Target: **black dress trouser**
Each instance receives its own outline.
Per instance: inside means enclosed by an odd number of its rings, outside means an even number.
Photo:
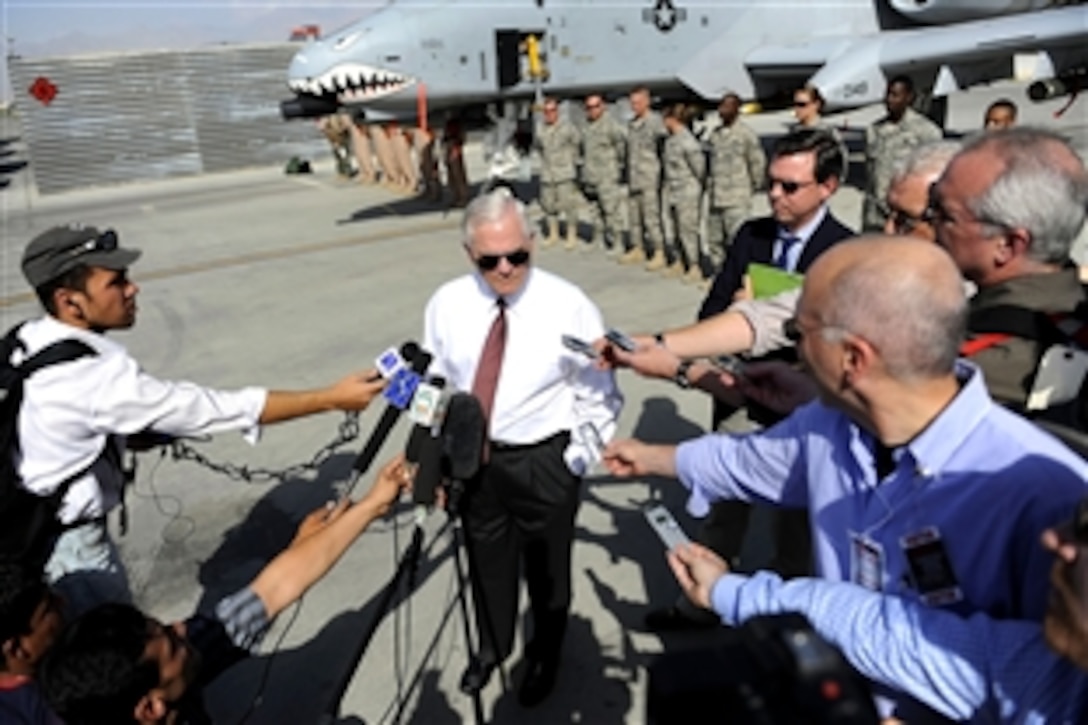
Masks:
[[[491,445],[489,461],[467,486],[462,510],[480,645],[479,658],[485,662],[498,663],[507,658],[512,648],[518,611],[519,571],[523,565],[532,615],[532,637],[525,651],[531,659],[546,660],[558,657],[567,622],[571,598],[571,554],[575,519],[580,499],[581,479],[570,472],[562,458],[570,437],[563,432],[536,444],[521,446]]]

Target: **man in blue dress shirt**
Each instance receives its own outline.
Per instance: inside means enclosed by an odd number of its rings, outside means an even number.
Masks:
[[[820,391],[820,400],[800,408],[774,428],[738,438],[711,434],[676,447],[652,446],[631,440],[612,443],[605,455],[610,469],[617,475],[673,475],[690,489],[689,511],[702,516],[712,500],[739,499],[810,509],[817,574],[965,615],[981,611],[997,618],[1040,620],[1045,610],[1049,556],[1037,540],[1039,532],[1063,519],[1086,491],[1088,466],[1058,441],[991,401],[977,367],[956,359],[965,326],[966,305],[958,271],[944,250],[923,242],[890,238],[857,240],[831,248],[810,269],[790,332]],[[896,714],[907,719],[916,712],[907,700]]]
[[[1042,542],[1055,556],[1051,577],[1050,600],[1043,624],[1017,620],[998,620],[981,613],[964,618],[897,597],[874,593],[848,583],[799,578],[786,583],[774,573],[762,572],[750,577],[730,573],[724,561],[708,548],[696,544],[680,547],[670,554],[670,565],[688,596],[696,605],[714,609],[726,624],[735,625],[752,616],[790,611],[804,614],[820,634],[839,647],[853,666],[869,679],[908,693],[945,716],[959,721],[1037,723],[1079,723],[1088,710],[1088,549],[1071,525],[1045,531]],[[1088,499],[1081,503],[1078,519],[1088,519]]]

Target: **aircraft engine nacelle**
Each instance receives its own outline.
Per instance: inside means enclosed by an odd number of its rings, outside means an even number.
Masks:
[[[983,19],[1038,10],[1070,4],[1069,0],[887,0],[896,12],[917,22],[929,24],[943,24]]]

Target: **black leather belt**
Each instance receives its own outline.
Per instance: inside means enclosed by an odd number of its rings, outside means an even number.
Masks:
[[[536,442],[523,444],[516,444],[493,441],[489,444],[493,452],[508,452],[525,451],[541,447],[552,445],[562,440],[564,444],[569,441],[570,433],[564,430],[556,433],[546,438]]]

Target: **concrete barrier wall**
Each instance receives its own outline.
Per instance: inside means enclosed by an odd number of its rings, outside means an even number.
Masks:
[[[10,60],[10,73],[36,185],[42,195],[75,189],[268,165],[282,165],[295,154],[311,158],[328,153],[327,145],[311,121],[284,122],[279,115],[279,101],[291,96],[286,86],[286,70],[298,44],[285,43],[272,45],[237,45],[186,51],[147,52]],[[58,88],[53,102],[43,105],[28,92],[37,78],[46,78]]]

